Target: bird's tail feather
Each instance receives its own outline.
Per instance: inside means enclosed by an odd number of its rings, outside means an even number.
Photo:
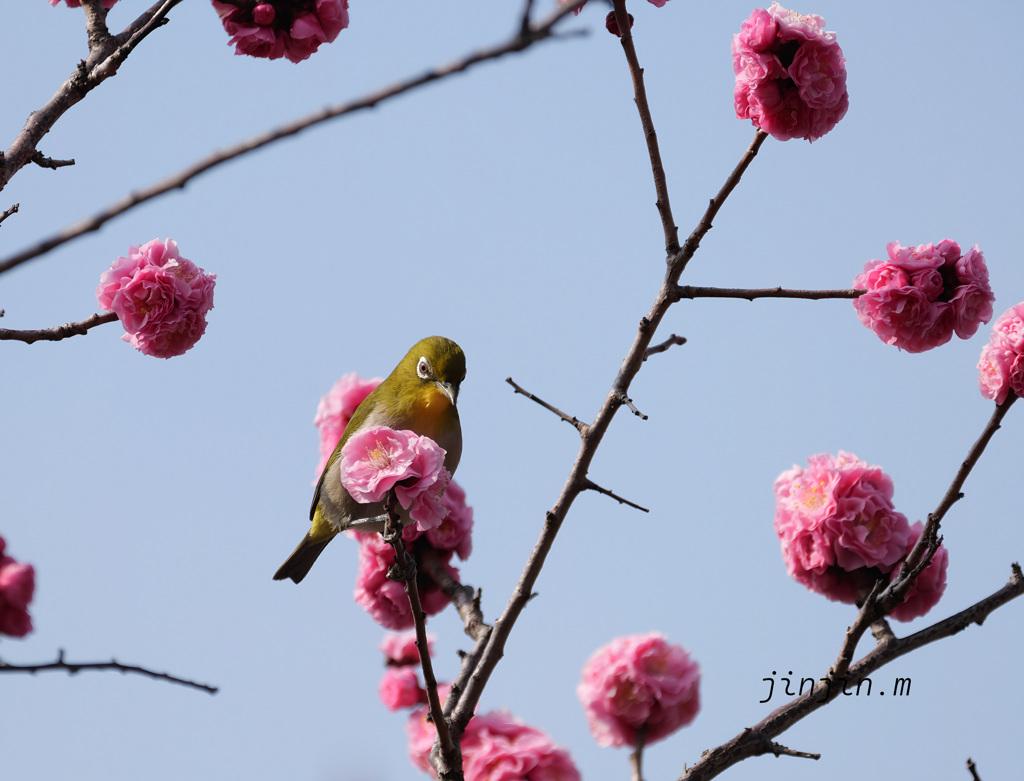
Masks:
[[[307,534],[288,558],[275,573],[274,580],[292,579],[296,583],[300,583],[307,574],[319,555],[330,541],[332,537],[317,540]]]

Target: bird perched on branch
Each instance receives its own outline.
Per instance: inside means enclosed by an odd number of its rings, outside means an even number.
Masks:
[[[383,528],[385,510],[383,502],[362,504],[355,501],[342,484],[338,462],[344,445],[354,433],[364,428],[382,425],[397,430],[409,430],[433,440],[446,451],[444,467],[453,474],[459,463],[462,450],[462,435],[457,403],[459,389],[466,372],[465,355],[453,340],[433,335],[417,342],[390,374],[355,410],[319,479],[310,509],[311,529],[275,574],[274,580],[292,579],[296,584],[302,580],[325,547],[336,535],[346,528],[373,531]]]

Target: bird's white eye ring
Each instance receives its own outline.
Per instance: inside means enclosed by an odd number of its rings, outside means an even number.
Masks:
[[[425,357],[420,357],[417,368],[417,374],[421,379],[425,379],[429,378],[431,372],[429,363]]]

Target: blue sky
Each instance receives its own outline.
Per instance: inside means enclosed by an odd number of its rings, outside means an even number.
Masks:
[[[337,540],[299,587],[270,578],[306,529],[318,443],[312,420],[318,400],[345,371],[382,377],[419,337],[438,332],[461,343],[469,364],[459,401],[466,445],[457,477],[475,510],[474,555],[460,568],[492,621],[501,611],[577,453],[576,432],[505,385],[506,376],[575,416],[593,418],[662,280],[664,247],[645,146],[620,45],[602,27],[606,8],[594,1],[563,29],[589,29],[589,37],[550,42],[290,139],[228,165],[0,278],[4,328],[41,328],[89,316],[99,275],[132,244],[168,237],[219,281],[206,337],[186,356],[162,362],[131,350],[116,323],[59,343],[1,344],[0,529],[12,554],[37,568],[33,635],[0,643],[7,662],[117,659],[221,686],[216,697],[115,672],[1,677],[0,748],[10,778],[150,779],[295,778],[317,781],[411,778],[402,715],[388,713],[377,700],[382,632],[353,601],[356,545]],[[896,507],[914,521],[933,510],[991,413],[974,368],[989,329],[920,356],[897,352],[860,325],[849,301],[696,301],[675,305],[661,327],[689,341],[646,362],[630,394],[649,420],[618,414],[594,462],[590,477],[652,510],[643,515],[592,493],[577,500],[480,705],[507,708],[568,747],[585,777],[627,777],[627,753],[594,745],[574,693],[585,658],[615,636],[657,630],[687,647],[703,668],[702,711],[693,725],[647,750],[647,778],[669,778],[776,707],[761,703],[771,671],[815,678],[828,670],[855,611],[808,592],[786,576],[772,526],[774,477],[814,453],[848,449],[893,475]],[[1017,48],[998,35],[1017,21],[1015,4],[823,2],[796,9],[824,16],[848,58],[850,113],[817,143],[767,141],[683,277],[687,285],[842,288],[891,241],[978,243],[988,259],[997,315],[1024,298],[1019,248],[1022,99]],[[24,168],[0,196],[22,209],[0,228],[2,257],[211,152],[330,103],[353,98],[508,37],[517,23],[521,3],[353,4],[351,27],[301,65],[234,56],[209,2],[183,2],[111,79],[63,117],[40,148],[77,165],[57,171]],[[877,680],[913,679],[910,696],[848,698],[798,724],[779,741],[823,759],[752,758],[730,771],[728,778],[855,779],[872,769],[957,778],[970,755],[984,778],[1012,777],[1020,768],[1022,604],[1012,603],[984,623],[883,668]],[[674,0],[661,9],[633,2],[634,31],[680,233],[687,236],[755,133],[733,114],[730,40],[754,5],[727,0],[699,5]],[[1001,587],[1024,552],[1024,484],[1019,478],[1023,409],[1013,408],[943,526],[950,559],[948,592],[927,618],[894,628],[900,636],[959,611]],[[0,50],[11,74],[0,86],[0,145],[6,146],[86,54],[81,12],[25,0],[0,10]],[[452,679],[469,641],[451,610],[432,620],[438,677]],[[122,0],[109,15],[121,27],[148,3]]]

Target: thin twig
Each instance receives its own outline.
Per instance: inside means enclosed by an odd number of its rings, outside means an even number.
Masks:
[[[45,329],[31,330],[0,329],[0,340],[17,340],[30,344],[37,341],[57,341],[76,335],[84,335],[92,328],[105,323],[116,322],[118,318],[116,313],[112,312],[94,314],[83,320]]]
[[[648,416],[639,411],[630,398],[624,395],[620,396],[620,403],[627,407],[635,416],[639,417],[643,420],[647,420]],[[647,351],[645,350],[644,358],[646,359]]]
[[[831,684],[820,680],[812,689],[777,709],[753,727],[746,729],[727,742],[704,753],[700,760],[680,775],[680,781],[702,781],[716,777],[730,767],[747,758],[771,752],[771,740],[811,713],[836,700],[843,687],[832,689]],[[850,668],[846,677],[850,680],[863,680],[888,663],[933,642],[952,636],[973,624],[981,625],[992,612],[1024,593],[1024,576],[1018,564],[1013,564],[1010,579],[1002,588],[961,612],[909,636],[876,647]]]
[[[966,765],[967,769],[971,775],[972,781],[981,781],[980,777],[976,769],[976,765],[970,757],[967,760]]]
[[[809,290],[786,289],[781,287],[762,289],[748,289],[687,286],[676,286],[675,291],[676,299],[691,299],[701,297],[726,298],[740,298],[752,301],[757,298],[786,298],[818,300],[823,299],[854,299],[864,294],[867,290],[857,289]]]
[[[115,670],[125,673],[133,673],[201,690],[213,694],[218,692],[218,687],[208,685],[170,675],[166,673],[160,673],[139,666],[122,664],[113,659],[108,662],[73,663],[64,661],[64,650],[60,649],[56,662],[26,665],[13,665],[0,660],[0,673],[9,673],[24,672],[33,674],[40,672],[63,670],[73,675],[81,671],[92,670]]]
[[[438,742],[445,767],[450,767],[457,755],[457,750],[453,744],[448,725],[443,714],[429,652],[423,610],[418,591],[415,558],[407,553],[403,544],[398,502],[393,491],[389,491],[385,503],[387,514],[382,538],[395,551],[395,563],[388,573],[389,579],[402,581],[409,601],[415,627],[416,639],[428,700],[430,717],[436,728]]]
[[[650,107],[647,101],[642,69],[639,64],[631,33],[631,27],[624,0],[613,0],[614,12],[620,35],[620,42],[626,58],[634,88],[635,101],[640,117],[649,155],[657,199],[656,203],[663,227],[666,253],[670,258],[679,252],[678,230],[674,222],[670,203],[666,176],[662,161]]]
[[[511,385],[516,393],[523,395],[556,415],[576,428],[581,433],[585,431],[587,424],[575,417],[571,416],[550,404],[544,401],[532,393],[527,391],[513,381],[511,377],[507,377],[506,382]]]
[[[817,753],[805,752],[791,749],[776,742],[772,742],[771,745],[773,754],[777,757],[785,755],[800,758],[806,758],[816,760],[821,760],[821,754]]]
[[[80,63],[46,104],[31,115],[11,146],[0,159],[0,190],[4,187],[17,172],[39,155],[37,146],[61,116],[107,78],[114,74],[138,43],[154,29],[166,22],[166,14],[182,0],[161,0],[144,12],[119,35],[111,37],[106,31],[104,20],[106,13],[94,0],[90,0],[86,10],[90,49],[89,57]]]
[[[15,203],[9,208],[0,214],[0,224],[13,214],[18,212],[20,207],[20,203]]]
[[[75,159],[60,160],[47,157],[42,154],[42,152],[36,151],[30,161],[40,167],[53,170],[63,167],[75,165]]]
[[[923,568],[926,549],[931,545],[932,554],[937,547],[935,541],[941,521],[953,504],[963,497],[962,488],[968,476],[980,458],[992,437],[1000,427],[1003,418],[1018,397],[1011,392],[1003,403],[997,405],[982,433],[972,446],[957,472],[950,486],[933,513],[930,513],[921,535],[914,547],[907,556],[901,567],[899,576],[892,582],[880,598],[883,610],[887,612],[901,602],[917,575]]]
[[[646,361],[650,356],[667,351],[671,347],[675,345],[682,345],[686,343],[686,338],[673,333],[663,342],[657,345],[649,347],[644,353],[643,360]]]
[[[567,38],[587,34],[584,29],[556,35],[554,25],[573,11],[571,7],[560,9],[526,31],[520,30],[505,42],[473,53],[451,63],[432,69],[421,75],[394,84],[355,100],[329,106],[276,128],[204,157],[176,174],[133,192],[97,213],[71,225],[30,247],[0,261],[0,274],[80,236],[97,230],[110,220],[152,199],[177,189],[183,189],[189,181],[211,169],[273,143],[292,136],[322,122],[370,108],[414,89],[465,71],[476,65],[524,50],[537,43],[552,38]],[[0,189],[7,180],[0,177]],[[171,5],[181,0],[165,0]],[[145,31],[136,33],[141,36]]]
[[[646,725],[637,729],[636,734],[636,745],[634,750],[629,757],[631,772],[631,781],[643,781],[642,766],[642,760],[646,731]]]
[[[614,499],[620,503],[641,511],[645,513],[649,513],[649,509],[632,502],[597,484],[588,478],[585,482],[585,488],[607,496]]]

